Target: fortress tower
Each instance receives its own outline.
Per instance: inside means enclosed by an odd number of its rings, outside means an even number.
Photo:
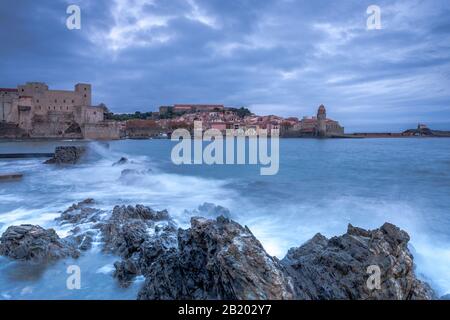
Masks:
[[[327,134],[326,112],[324,105],[320,105],[318,109],[317,116],[317,134],[322,137],[326,136]]]

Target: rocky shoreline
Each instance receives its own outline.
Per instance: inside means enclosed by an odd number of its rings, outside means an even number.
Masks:
[[[391,224],[387,223],[375,230],[366,230],[349,225],[346,234],[328,239],[319,233],[299,247],[291,248],[282,260],[270,256],[249,229],[226,217],[227,209],[209,204],[202,205],[210,212],[217,212],[217,219],[192,217],[190,229],[179,228],[166,210],[157,211],[143,205],[129,206],[115,206],[111,212],[95,208],[95,201],[90,198],[69,207],[56,219],[58,224],[71,227],[70,235],[61,239],[54,230],[31,225],[10,226],[0,238],[0,254],[11,259],[26,261],[30,263],[49,263],[70,257],[77,258],[92,247],[93,241],[100,241],[103,252],[117,255],[119,260],[114,263],[114,276],[122,287],[127,287],[139,276],[146,278],[136,299],[188,299],[310,299],[314,300],[333,299],[381,299],[386,300],[433,299],[437,298],[430,286],[417,278],[414,271],[413,257],[408,248],[409,237],[406,232]],[[368,266],[375,266],[381,271],[379,288],[368,286]]]

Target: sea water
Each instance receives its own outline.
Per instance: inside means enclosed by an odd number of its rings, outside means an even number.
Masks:
[[[171,150],[176,143],[169,140],[123,140],[104,143],[66,141],[52,142],[44,141],[0,142],[0,153],[39,152],[52,152],[57,145],[88,145],[89,152],[86,160],[78,165],[60,167],[42,164],[44,159],[0,160],[0,172],[22,172],[23,180],[0,183],[0,232],[4,232],[8,226],[28,223],[55,228],[61,237],[67,235],[67,229],[62,228],[53,220],[72,203],[94,197],[99,208],[110,210],[117,204],[144,204],[156,209],[166,209],[181,227],[189,227],[190,216],[198,214],[197,207],[207,202],[228,208],[232,219],[249,227],[270,254],[282,258],[290,247],[298,246],[319,232],[328,237],[344,234],[348,224],[370,229],[379,227],[385,222],[391,222],[406,230],[411,236],[410,249],[415,258],[416,272],[421,279],[428,281],[440,296],[450,292],[450,139],[428,138],[399,139],[280,139],[280,170],[275,176],[261,176],[259,167],[255,165],[174,165],[171,160]],[[120,288],[112,275],[114,262],[118,257],[102,254],[100,244],[77,260],[63,260],[48,266],[41,266],[0,258],[0,299],[134,299],[142,282],[140,278],[128,289]],[[71,264],[79,264],[82,274],[80,290],[68,290],[66,286],[66,267]],[[134,169],[138,173],[127,177],[120,175],[123,169]],[[112,166],[121,157],[129,158],[129,162],[121,166]]]

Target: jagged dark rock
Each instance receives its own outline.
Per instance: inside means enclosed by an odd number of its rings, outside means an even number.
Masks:
[[[62,224],[72,223],[70,224],[77,224],[91,222],[96,222],[100,220],[100,216],[104,213],[103,211],[89,206],[95,203],[94,199],[88,198],[71,206],[61,214],[61,216],[55,219]]]
[[[288,272],[294,280],[297,294],[305,294],[310,299],[388,299],[393,300],[416,299],[434,299],[435,295],[429,286],[415,277],[413,266],[413,258],[407,247],[409,237],[406,232],[391,224],[385,223],[381,228],[370,231],[348,225],[348,232],[342,236],[328,239],[319,234],[300,247],[290,249],[282,263],[288,267]],[[381,273],[381,284],[380,289],[370,289],[366,282],[370,275],[367,271],[369,266],[379,266]]]
[[[125,206],[115,206],[112,213],[110,220],[112,222],[118,221],[119,222],[125,222],[131,220],[139,220],[149,222],[153,222],[170,219],[167,210],[157,211],[145,206],[141,205],[136,205],[135,207],[131,206]]]
[[[58,146],[60,147],[56,147],[54,157],[44,162],[46,164],[74,164],[78,163],[86,151],[86,148],[81,146]]]
[[[31,225],[9,227],[0,239],[0,254],[17,260],[48,261],[69,257],[78,257],[81,251],[90,250],[93,242],[102,239],[104,250],[120,256],[120,260],[116,262],[114,276],[126,288],[138,275],[147,278],[138,295],[139,299],[361,299],[437,299],[436,295],[427,284],[417,279],[414,272],[413,256],[408,249],[409,236],[406,232],[391,224],[387,223],[375,230],[366,230],[349,225],[344,235],[328,239],[319,233],[300,247],[290,249],[281,261],[269,255],[248,228],[222,216],[215,219],[191,218],[191,228],[185,230],[177,228],[166,210],[156,211],[143,205],[129,206],[116,206],[110,215],[91,206],[95,203],[91,198],[70,206],[57,221],[74,224],[70,236],[60,239],[54,230]],[[367,271],[369,266],[379,266],[381,282],[379,290],[371,288],[367,285],[370,275]],[[222,207],[206,203],[198,209],[209,215],[229,211]]]
[[[25,260],[39,262],[48,262],[68,257],[78,258],[79,252],[70,242],[60,238],[53,229],[45,229],[39,226],[29,225],[21,225],[19,226],[11,226],[5,231],[0,239],[0,254],[7,257],[18,260]]]
[[[115,271],[114,271],[113,275],[119,282],[122,287],[127,287],[131,284],[135,277],[141,274],[141,270],[139,266],[139,258],[130,258],[120,261],[116,261],[114,264]]]
[[[162,251],[167,246],[170,238],[169,233],[176,233],[172,222],[166,210],[156,211],[148,207],[141,205],[134,206],[118,206],[114,207],[111,217],[105,222],[99,226],[103,237],[104,245],[104,250],[119,255],[123,260],[114,264],[116,269],[114,274],[118,279],[122,286],[127,286],[132,279],[137,275],[143,274],[148,265],[152,263],[152,255],[156,255]],[[168,224],[162,229],[155,223],[164,221]]]
[[[219,217],[215,220],[209,220],[202,218],[191,218],[191,229],[186,230],[178,229],[178,246],[170,249],[158,256],[147,272],[147,279],[137,298],[139,299],[294,299],[294,290],[290,278],[286,277],[283,266],[278,261],[267,254],[260,243],[253,235],[248,228],[241,226],[237,223],[223,217]]]
[[[371,231],[349,226],[347,234],[329,239],[319,234],[300,247],[291,249],[281,262],[267,254],[259,242],[249,230],[230,220],[220,217],[216,220],[208,220],[200,218],[192,218],[190,230],[178,230],[178,246],[170,249],[159,255],[147,269],[147,279],[138,296],[139,299],[379,299],[436,299],[433,290],[425,283],[416,278],[413,268],[413,259],[407,247],[409,235],[392,224],[385,223],[381,228]],[[366,268],[371,265],[377,265],[381,270],[381,288],[372,290],[366,285],[369,275]]]

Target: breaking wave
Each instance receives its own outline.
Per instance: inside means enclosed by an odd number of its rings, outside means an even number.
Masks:
[[[364,196],[360,190],[361,186],[349,178],[345,192],[330,193],[324,196],[303,187],[304,181],[292,181],[291,177],[300,171],[295,162],[287,164],[283,172],[272,180],[248,173],[243,166],[240,172],[226,166],[190,168],[186,171],[174,166],[167,160],[170,153],[170,141],[120,141],[109,146],[101,143],[90,143],[86,161],[76,166],[64,167],[55,167],[42,164],[42,160],[28,160],[0,162],[0,171],[19,171],[25,174],[22,181],[0,185],[0,232],[4,231],[9,225],[29,223],[54,228],[63,236],[67,231],[55,225],[54,218],[73,203],[89,198],[94,198],[98,207],[109,211],[117,204],[143,204],[159,210],[166,209],[181,227],[188,226],[191,215],[198,214],[198,207],[205,203],[213,203],[229,209],[231,218],[248,226],[270,254],[282,258],[290,247],[298,246],[319,232],[328,237],[345,233],[348,223],[370,229],[377,228],[387,221],[396,224],[411,235],[411,249],[415,256],[418,275],[430,283],[441,295],[450,292],[450,235],[442,231],[436,232],[430,226],[430,204],[392,197]],[[112,292],[108,295],[82,293],[76,298],[134,298],[133,293],[116,288],[110,274],[113,257],[102,257],[95,253],[89,253],[78,262],[93,270],[89,277],[98,277],[105,289]],[[0,286],[10,289],[2,291],[3,298],[14,297],[37,297],[41,294],[51,295],[52,285],[44,286],[46,292],[39,292],[26,281],[20,286],[0,275]],[[304,179],[309,183],[308,187],[314,190],[322,187],[323,181],[308,180],[309,170]],[[448,221],[438,215],[433,217],[437,223],[441,222],[445,231]],[[114,165],[121,157],[127,157],[127,164]],[[0,260],[0,271],[8,266],[6,260]],[[144,152],[141,147],[144,142],[147,148]],[[56,289],[55,295],[64,294]],[[59,296],[49,296],[55,298],[64,298]]]

